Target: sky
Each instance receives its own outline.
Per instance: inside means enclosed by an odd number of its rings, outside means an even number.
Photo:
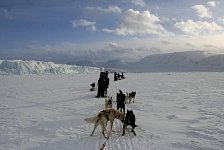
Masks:
[[[220,0],[137,0],[44,0],[0,0],[0,59],[29,59],[51,61],[63,63],[70,63],[83,60],[96,61],[120,60],[126,62],[136,61],[152,54],[172,52],[201,50],[216,53],[224,53],[224,1]]]

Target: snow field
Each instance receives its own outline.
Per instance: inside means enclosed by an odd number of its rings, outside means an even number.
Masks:
[[[130,73],[126,73],[126,79],[114,82],[112,73],[110,76],[110,83],[108,93],[114,100],[113,105],[116,109],[116,93],[120,90],[126,92],[137,91],[135,103],[127,104],[125,109],[132,109],[136,116],[136,136],[126,130],[125,136],[121,136],[122,132],[122,123],[118,120],[115,121],[112,134],[106,145],[105,150],[134,150],[138,149],[145,150],[151,149],[162,150],[223,150],[224,146],[224,88],[223,73]],[[90,136],[94,124],[85,123],[84,118],[94,116],[104,108],[104,98],[95,98],[96,91],[90,93],[90,83],[97,82],[100,74],[75,74],[73,75],[52,75],[8,76],[0,76],[0,150],[53,150],[57,149],[70,150],[86,150],[99,149],[105,140],[101,132],[101,128],[98,127],[93,136]]]

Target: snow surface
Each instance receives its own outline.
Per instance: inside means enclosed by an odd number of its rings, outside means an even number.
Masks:
[[[209,150],[224,150],[224,81],[223,79],[224,73],[147,73],[125,74],[126,79],[116,82],[112,81],[113,76],[110,74],[111,81],[109,86],[108,93],[115,99],[116,94],[120,88],[124,92],[137,91],[135,103],[127,104],[126,107],[133,110],[136,116],[137,126],[135,130],[137,134],[136,136],[126,130],[125,136],[121,136],[122,130],[120,121],[116,120],[114,127],[114,131],[106,144],[105,150]],[[105,141],[98,127],[93,136],[90,136],[94,124],[85,123],[84,118],[91,117],[95,115],[104,108],[104,98],[95,98],[96,91],[90,93],[90,83],[98,81],[99,74],[71,74],[69,75],[58,75],[0,76],[0,149],[3,150],[95,150],[99,149]],[[115,108],[116,102],[112,102]]]
[[[56,64],[52,62],[36,61],[31,60],[27,61],[17,60],[0,60],[0,74],[15,74],[19,75],[40,74],[65,74],[84,73],[99,73],[100,71],[100,69],[95,67],[79,66],[73,65],[60,64]]]

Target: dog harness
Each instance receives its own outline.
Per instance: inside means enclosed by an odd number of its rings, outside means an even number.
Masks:
[[[108,121],[109,119],[109,115],[111,111],[110,109],[107,113],[104,109],[103,111],[100,111],[104,113],[107,119]]]

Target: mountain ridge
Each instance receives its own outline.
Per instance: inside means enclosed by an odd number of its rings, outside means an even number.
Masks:
[[[152,55],[144,57],[144,58],[137,62],[130,64],[126,64],[127,71],[136,72],[186,72],[193,72],[206,71],[210,72],[215,71],[224,71],[223,67],[221,66],[224,66],[224,55],[220,54],[215,54],[202,51],[187,51],[183,52],[180,52],[168,53]],[[220,64],[219,66],[215,66],[211,64]]]

